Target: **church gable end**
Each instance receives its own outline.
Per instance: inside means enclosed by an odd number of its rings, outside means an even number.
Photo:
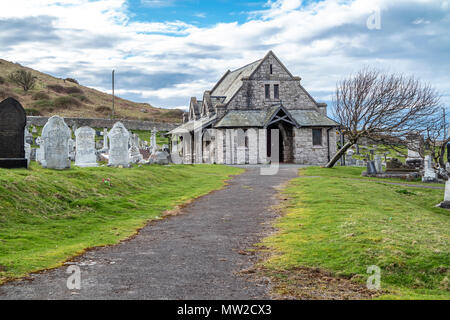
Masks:
[[[294,77],[271,50],[259,63],[253,72],[247,77],[242,78],[242,84],[240,88],[236,93],[229,101],[227,105],[228,109],[265,109],[271,106],[282,103],[286,109],[293,109],[312,110],[319,111],[317,104],[313,99],[300,84],[300,77]]]

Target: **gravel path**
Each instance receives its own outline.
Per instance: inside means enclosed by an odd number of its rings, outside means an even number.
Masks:
[[[265,228],[264,223],[271,221],[275,215],[269,208],[277,202],[275,187],[297,176],[298,166],[282,166],[277,176],[259,176],[259,168],[248,167],[244,174],[234,177],[225,188],[198,199],[181,210],[180,214],[148,225],[140,231],[139,236],[115,246],[94,249],[75,259],[73,263],[79,265],[81,270],[81,290],[67,290],[67,266],[32,275],[30,280],[23,280],[8,283],[0,287],[0,299],[262,299],[267,298],[267,284],[261,281],[250,281],[235,272],[251,267],[256,257],[252,255],[245,255],[243,251],[259,240]]]

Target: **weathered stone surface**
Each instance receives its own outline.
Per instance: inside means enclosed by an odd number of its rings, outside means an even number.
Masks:
[[[383,171],[382,167],[382,163],[381,156],[379,155],[375,155],[374,158],[374,162],[375,168],[377,173],[382,173]]]
[[[45,152],[44,153],[44,162],[42,165],[46,168],[60,170],[70,168],[69,151],[69,140],[71,137],[70,129],[64,121],[64,119],[58,116],[54,116],[49,119],[42,132],[42,138],[44,141]]]
[[[95,145],[95,130],[89,127],[82,127],[75,130],[76,142],[76,148],[75,165],[81,167],[94,167],[98,166],[96,161],[97,159]]]
[[[422,178],[422,181],[425,182],[436,182],[437,180],[437,175],[434,169],[433,169],[431,156],[430,155],[426,155],[428,156],[425,156],[424,165],[424,174]]]
[[[130,163],[128,149],[129,137],[129,133],[128,131],[121,122],[117,122],[111,130],[108,135],[109,141],[110,142],[109,159],[108,166],[117,166],[129,167]]]
[[[26,124],[26,117],[24,109],[18,101],[12,98],[8,98],[0,103],[0,168],[27,168],[27,161],[25,157],[25,140],[24,135]]]

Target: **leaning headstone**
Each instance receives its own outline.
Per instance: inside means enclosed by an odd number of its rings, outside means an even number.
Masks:
[[[75,133],[76,137],[76,148],[75,165],[81,167],[94,167],[98,166],[96,161],[97,159],[95,145],[95,130],[89,127],[82,127],[77,129]]]
[[[57,116],[52,116],[45,125],[42,132],[42,138],[44,141],[44,160],[43,167],[47,168],[60,170],[70,168],[69,151],[69,139],[71,139],[71,133],[69,128],[62,117]]]
[[[108,135],[110,145],[109,155],[109,159],[108,166],[118,166],[129,167],[130,164],[128,151],[129,133],[125,126],[121,122],[117,122],[110,131]]]
[[[377,173],[382,173],[382,164],[381,155],[375,155],[374,158],[375,170],[376,168]]]
[[[422,182],[433,182],[437,181],[437,175],[435,171],[432,166],[432,160],[430,155],[426,155],[428,156],[425,156],[424,165],[424,174],[422,178]]]
[[[25,110],[19,102],[13,98],[8,98],[0,103],[0,168],[27,168],[27,160],[25,157],[25,140],[24,136],[27,118],[26,117]]]

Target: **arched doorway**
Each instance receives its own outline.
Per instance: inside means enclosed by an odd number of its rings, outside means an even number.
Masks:
[[[293,142],[293,126],[285,121],[280,121],[267,126],[267,157],[272,157],[272,151],[276,152],[278,149],[279,163],[289,163],[293,162],[293,149],[294,151]],[[272,135],[272,129],[278,129],[278,141],[274,140],[276,138],[276,134]],[[278,146],[274,143],[277,142]]]

